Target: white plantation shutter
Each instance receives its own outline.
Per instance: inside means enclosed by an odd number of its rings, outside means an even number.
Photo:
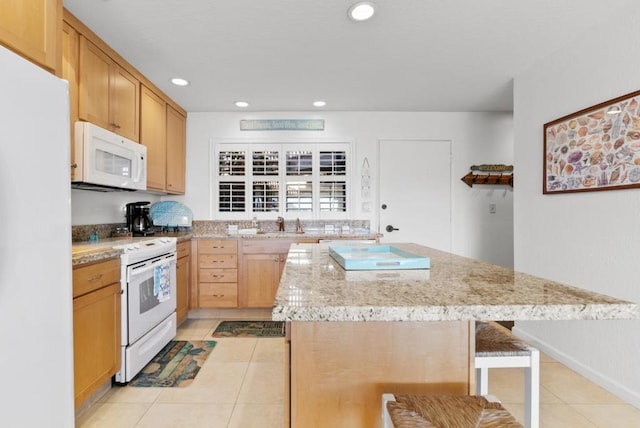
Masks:
[[[214,170],[213,201],[214,216],[221,218],[238,219],[238,213],[245,213],[241,218],[257,217],[267,219],[275,218],[274,214],[282,215],[288,218],[325,219],[348,219],[349,205],[349,157],[350,147],[348,143],[317,143],[311,144],[289,143],[270,143],[258,144],[220,143],[214,145],[212,166]]]

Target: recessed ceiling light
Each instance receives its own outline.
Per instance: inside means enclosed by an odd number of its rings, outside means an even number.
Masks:
[[[349,8],[348,13],[349,18],[353,20],[358,22],[368,20],[374,15],[375,11],[375,7],[373,3],[367,2],[358,2],[353,5]]]
[[[189,81],[186,80],[181,78],[173,78],[170,80],[174,85],[179,86],[185,86],[189,85]]]
[[[324,101],[314,101],[313,104],[313,106],[318,107],[322,107],[326,105],[326,102]]]
[[[249,105],[249,103],[245,101],[235,101],[235,106],[240,107],[248,107]]]

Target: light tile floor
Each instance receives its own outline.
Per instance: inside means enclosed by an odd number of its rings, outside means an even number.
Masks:
[[[155,428],[170,427],[283,428],[283,338],[215,338],[217,344],[191,386],[179,388],[149,388],[115,387],[76,420],[76,427],[151,427]],[[541,354],[541,428],[595,428],[640,427],[640,410],[626,403],[547,356]],[[524,415],[524,369],[492,369],[490,373],[489,393],[500,398],[504,406],[522,422]],[[211,334],[221,320],[188,320],[179,328],[177,340],[212,340]]]

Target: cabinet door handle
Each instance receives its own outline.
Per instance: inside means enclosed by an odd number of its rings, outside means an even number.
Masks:
[[[214,278],[222,278],[225,276],[223,275],[215,275],[215,274],[211,276]]]
[[[90,282],[91,282],[102,279],[103,274],[101,273],[96,275],[95,275],[86,279]]]
[[[219,297],[221,298],[225,296],[224,294],[214,294],[211,296],[215,297]]]

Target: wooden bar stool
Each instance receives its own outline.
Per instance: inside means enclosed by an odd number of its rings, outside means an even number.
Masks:
[[[523,427],[494,397],[451,395],[423,395],[383,394],[382,399],[383,428],[426,428],[430,427],[451,428],[473,428],[481,426],[491,427],[512,428]]]
[[[525,367],[525,428],[538,428],[539,424],[539,351],[515,336],[506,328],[494,322],[476,322],[476,349],[475,356],[476,378],[476,395],[488,395],[488,368],[512,368]]]

